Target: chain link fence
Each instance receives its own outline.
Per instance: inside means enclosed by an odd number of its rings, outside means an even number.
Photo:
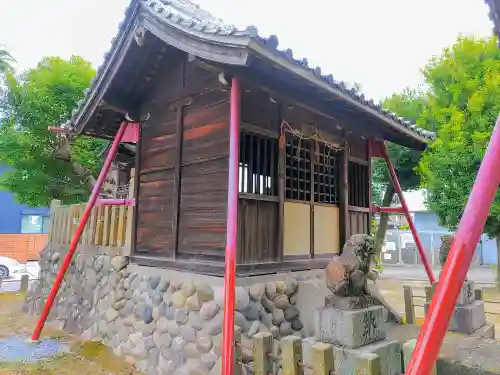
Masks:
[[[412,234],[409,230],[396,230],[392,229],[387,231],[386,237],[381,256],[381,263],[388,265],[422,265]],[[453,233],[441,231],[419,231],[418,233],[424,249],[433,267],[439,267],[439,251],[441,244],[441,236],[453,234]],[[472,263],[472,265],[479,265],[483,263],[482,260],[483,243],[481,240],[476,249]]]

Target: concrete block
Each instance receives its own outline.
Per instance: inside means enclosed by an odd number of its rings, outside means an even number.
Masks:
[[[407,368],[412,354],[414,349],[415,349],[416,343],[416,339],[407,342],[403,344],[403,371],[406,371]],[[436,363],[435,363],[429,375],[437,375],[437,372]]]
[[[484,326],[486,321],[485,319],[484,302],[482,301],[475,301],[467,305],[461,306],[457,306],[451,319],[449,325],[448,330],[468,334],[472,334],[480,328]],[[425,304],[425,312],[426,314],[429,307],[429,304]]]
[[[373,375],[400,375],[403,373],[402,368],[401,345],[400,341],[392,341],[385,340],[367,345],[356,349],[352,349],[339,346],[334,346],[334,359],[335,375],[350,375],[354,374]]]
[[[316,340],[326,342],[351,348],[355,348],[375,342],[384,339],[386,335],[383,308],[382,306],[372,306],[367,308],[352,310],[343,310],[331,307],[322,307],[315,310],[314,322],[315,326]]]
[[[475,301],[475,285],[473,281],[465,281],[458,297],[456,305],[459,306],[464,306],[469,304]]]
[[[472,303],[476,299],[475,290],[475,285],[473,281],[465,281],[458,297],[456,305],[461,306],[466,305]],[[426,303],[430,303],[437,287],[437,283],[435,283],[431,286],[425,286]]]
[[[454,313],[452,321],[452,326],[451,330],[453,331],[470,334],[473,333],[480,328],[485,325],[485,320],[484,301],[474,301],[473,303],[463,306],[457,306]]]

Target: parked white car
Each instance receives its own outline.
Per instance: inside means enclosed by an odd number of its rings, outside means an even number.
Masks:
[[[0,279],[6,278],[10,276],[13,276],[20,273],[23,267],[19,262],[14,259],[6,257],[1,257],[0,255]]]

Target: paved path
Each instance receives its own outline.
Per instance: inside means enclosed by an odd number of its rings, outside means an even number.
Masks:
[[[384,279],[407,280],[423,281],[428,279],[426,273],[422,266],[410,266],[406,265],[396,266],[389,266],[385,265],[380,277]],[[496,281],[496,267],[488,266],[480,266],[469,269],[468,279],[480,284],[494,284]],[[436,278],[439,276],[440,269],[434,269],[433,271]]]

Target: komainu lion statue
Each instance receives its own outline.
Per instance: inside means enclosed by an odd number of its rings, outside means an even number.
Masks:
[[[376,265],[376,252],[375,243],[373,237],[363,234],[355,234],[346,242],[340,255],[336,255],[329,263],[326,269],[326,273],[327,287],[332,291],[335,296],[342,297],[359,297],[371,294],[367,291],[366,284],[369,279],[374,280],[378,278],[378,274],[375,269]]]
[[[333,257],[327,266],[325,271],[326,275],[326,285],[333,295],[327,298],[326,303],[342,309],[351,309],[362,308],[374,305],[383,305],[389,312],[390,321],[401,322],[401,318],[398,313],[389,305],[380,292],[374,282],[379,276],[376,266],[376,249],[375,242],[373,237],[365,234],[356,234],[351,236],[344,246],[341,254]]]

